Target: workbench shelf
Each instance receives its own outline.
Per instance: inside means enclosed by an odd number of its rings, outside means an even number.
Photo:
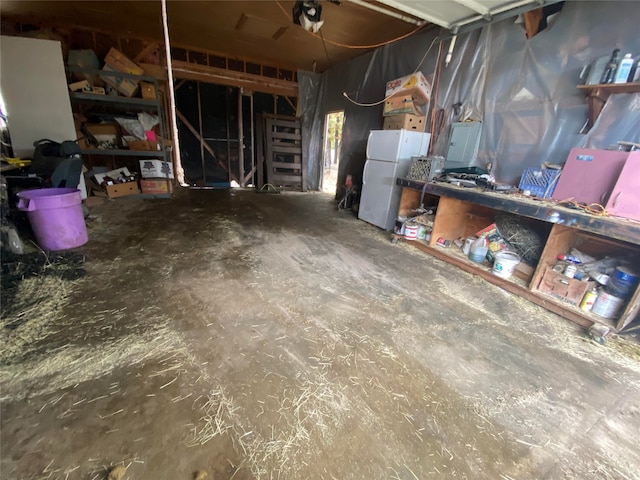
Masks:
[[[583,311],[576,306],[541,290],[541,283],[546,271],[557,263],[557,256],[576,248],[597,258],[606,256],[626,258],[633,265],[640,265],[640,223],[629,220],[609,217],[596,217],[577,210],[561,207],[548,201],[534,200],[530,198],[444,184],[421,182],[400,178],[395,182],[403,188],[398,216],[411,216],[422,201],[425,205],[438,205],[430,241],[412,241],[408,243],[434,256],[505,289],[588,328],[595,323],[603,324],[616,331],[620,331],[629,326],[640,310],[640,285],[617,317],[611,320]],[[511,278],[505,279],[495,275],[486,261],[482,264],[473,263],[454,245],[444,248],[437,244],[438,237],[451,240],[472,235],[493,222],[496,216],[505,213],[525,217],[533,224],[544,242],[544,248],[537,266],[527,268],[522,262]]]

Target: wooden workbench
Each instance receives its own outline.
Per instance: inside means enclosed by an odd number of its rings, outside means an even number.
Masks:
[[[520,195],[485,191],[479,188],[467,188],[443,183],[425,182],[399,178],[395,182],[403,189],[398,215],[409,215],[423,202],[425,206],[437,206],[433,231],[429,242],[419,241],[410,242],[416,247],[469,272],[480,276],[486,280],[575,322],[588,327],[596,323],[603,323],[618,332],[629,326],[640,310],[640,287],[638,287],[624,308],[617,317],[611,320],[587,312],[539,290],[542,278],[547,270],[557,263],[557,255],[567,253],[571,248],[575,247],[595,257],[618,256],[635,259],[640,267],[640,222],[620,218],[593,215],[580,210],[561,206],[551,201],[534,199]],[[547,232],[543,253],[532,275],[522,278],[504,279],[493,274],[489,266],[470,262],[455,245],[446,249],[435,244],[439,237],[451,240],[468,236],[493,223],[496,214],[507,213],[527,218],[539,226],[539,230]]]

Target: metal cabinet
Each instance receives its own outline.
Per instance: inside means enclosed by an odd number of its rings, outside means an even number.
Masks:
[[[459,168],[463,168],[472,166],[475,160],[479,146],[480,138],[481,134],[482,122],[457,122],[452,124],[449,144],[445,164],[445,169]]]

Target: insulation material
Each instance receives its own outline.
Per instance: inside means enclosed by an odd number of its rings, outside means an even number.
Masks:
[[[640,94],[613,95],[589,134],[581,134],[587,118],[587,99],[576,87],[583,66],[619,47],[624,52],[640,52],[640,39],[637,35],[636,4],[632,2],[568,2],[561,12],[549,22],[549,26],[530,40],[526,38],[524,27],[513,18],[458,36],[451,64],[442,70],[436,100],[435,93],[434,72],[438,50],[437,41],[419,69],[433,86],[432,109],[441,110],[440,117],[444,119],[434,138],[431,153],[445,156],[451,122],[460,120],[462,115],[483,120],[483,130],[476,165],[492,162],[497,180],[515,184],[526,167],[539,167],[542,162],[563,163],[572,147],[605,148],[619,140],[640,142]],[[340,154],[339,185],[348,174],[360,177],[364,165],[366,141],[369,130],[383,127],[382,106],[364,107],[355,105],[342,96],[343,91],[360,103],[374,103],[383,99],[387,81],[412,73],[438,32],[427,30],[404,40],[384,47],[333,67],[324,73],[319,91],[319,118],[330,111],[345,110],[345,126]],[[316,138],[322,135],[321,123],[311,131]],[[450,40],[445,39],[442,47],[446,51]],[[316,162],[320,163],[321,153],[317,153]],[[443,37],[451,34],[442,30]]]

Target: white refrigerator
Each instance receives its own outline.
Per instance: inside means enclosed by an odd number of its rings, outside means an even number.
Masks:
[[[395,224],[401,196],[401,187],[396,186],[396,178],[406,176],[409,172],[413,157],[426,155],[429,148],[430,134],[426,133],[404,130],[372,130],[369,135],[366,152],[367,158],[364,169],[361,195],[358,218],[386,230],[392,230]]]

